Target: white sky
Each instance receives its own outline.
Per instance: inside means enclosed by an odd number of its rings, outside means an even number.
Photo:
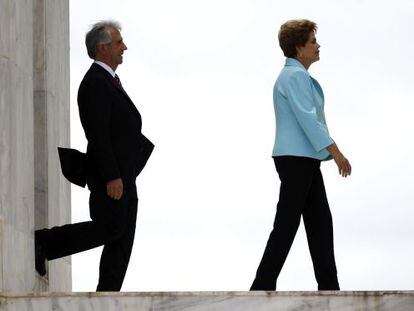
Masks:
[[[277,42],[277,32],[281,24],[290,18],[308,18],[318,23],[317,39],[321,45],[321,60],[311,66],[310,72],[321,84],[325,93],[325,110],[331,134],[353,166],[353,175],[347,179],[340,178],[333,160],[323,164],[322,168],[334,222],[336,260],[341,290],[414,289],[414,223],[413,104],[413,76],[414,2],[410,0],[380,1],[376,0],[322,1],[219,0],[199,1],[194,0],[96,1],[70,0],[71,43],[71,146],[84,151],[86,143],[79,119],[76,98],[78,86],[90,64],[84,44],[84,36],[90,25],[99,20],[110,18],[120,21],[123,27],[122,35],[128,48],[124,55],[124,62],[117,71],[125,88],[143,116],[143,131],[157,147],[137,183],[139,199],[137,227],[134,248],[122,291],[249,290],[273,223],[278,196],[279,181],[271,157],[275,128],[272,95],[273,84],[284,63],[284,58]],[[317,287],[302,223],[278,281],[278,290],[313,290]],[[74,291],[94,291],[97,285],[100,248],[72,256]],[[76,222],[89,220],[88,190],[72,187],[72,221]]]

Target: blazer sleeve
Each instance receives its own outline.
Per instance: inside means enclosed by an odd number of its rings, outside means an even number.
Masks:
[[[300,126],[316,151],[319,152],[335,142],[333,140],[330,136],[326,124],[320,121],[318,118],[315,104],[312,91],[311,78],[305,71],[295,71],[288,80],[286,94],[288,103],[289,103],[294,114]]]
[[[121,176],[118,164],[115,157],[111,140],[111,109],[112,107],[110,89],[105,81],[99,78],[95,78],[88,81],[82,100],[79,101],[79,107],[80,115],[88,141],[89,147],[93,154],[93,159],[97,161],[96,166],[100,174],[103,178],[105,182],[119,178]]]

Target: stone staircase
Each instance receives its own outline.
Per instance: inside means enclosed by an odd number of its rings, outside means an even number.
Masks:
[[[11,311],[80,310],[84,311],[95,310],[102,310],[106,311],[117,310],[162,311],[181,311],[250,310],[254,311],[315,310],[346,310],[353,311],[364,310],[387,311],[407,311],[414,310],[414,291],[328,291],[324,292],[147,292],[97,293],[93,292],[71,293],[30,293],[24,294],[0,293],[0,311]]]

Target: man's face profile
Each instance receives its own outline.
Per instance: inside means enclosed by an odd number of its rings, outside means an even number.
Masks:
[[[115,28],[111,28],[110,32],[111,36],[111,43],[101,45],[101,52],[105,62],[115,70],[119,64],[122,64],[123,60],[123,53],[127,48],[119,31]]]

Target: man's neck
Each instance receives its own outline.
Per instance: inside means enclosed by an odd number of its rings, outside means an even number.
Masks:
[[[117,67],[117,65],[114,65],[109,62],[106,58],[101,57],[97,57],[96,59],[95,57],[95,60],[103,63],[110,67],[114,72],[116,71]]]
[[[100,60],[97,59],[93,62],[95,63],[102,67],[103,68],[109,73],[110,73],[112,77],[115,77],[115,72],[107,63],[103,62]]]

